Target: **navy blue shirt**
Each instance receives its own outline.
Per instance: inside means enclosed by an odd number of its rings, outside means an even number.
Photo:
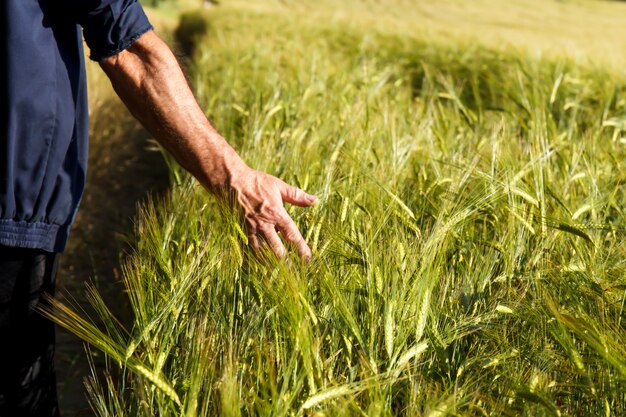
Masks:
[[[90,59],[98,60],[116,54],[129,46],[141,35],[152,28],[137,0],[1,0],[0,13],[3,46],[0,67],[2,117],[0,124],[0,245],[41,249],[57,253],[63,250],[81,197],[86,176],[88,119],[85,65],[82,44],[83,34],[90,51]]]

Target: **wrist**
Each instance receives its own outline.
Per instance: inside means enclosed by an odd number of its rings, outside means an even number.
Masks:
[[[219,157],[214,159],[213,163],[205,165],[210,167],[210,171],[204,173],[204,181],[202,181],[207,189],[218,196],[228,196],[236,187],[237,180],[245,176],[247,172],[251,170],[247,165],[232,148],[228,147],[228,149],[221,153]]]

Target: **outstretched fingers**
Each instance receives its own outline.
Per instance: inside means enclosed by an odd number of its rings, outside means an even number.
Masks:
[[[264,244],[279,258],[285,258],[287,254],[285,244],[295,247],[299,256],[302,260],[307,261],[311,259],[311,251],[295,223],[283,206],[283,202],[303,207],[310,206],[318,202],[317,198],[298,188],[294,187],[275,177],[264,173],[253,171],[257,174],[239,183],[238,193],[238,201],[243,209],[249,244],[252,250],[258,255],[262,255]]]
[[[287,251],[276,231],[276,230],[272,225],[268,225],[268,226],[262,229],[263,238],[267,243],[272,251],[278,258],[282,259],[286,257]]]
[[[285,241],[296,248],[299,258],[305,261],[310,261],[311,257],[311,251],[303,237],[292,219],[286,214],[277,225],[267,224],[257,229],[255,227],[255,232],[249,234],[248,239],[250,246],[257,255],[262,255],[262,245],[267,244],[271,250],[278,258],[283,259],[287,256],[287,251],[283,242],[277,232],[279,231]]]
[[[309,194],[302,190],[296,187],[290,185],[279,179],[279,187],[283,201],[298,206],[303,207],[307,207],[317,203],[318,201],[317,197],[313,195]]]
[[[259,254],[261,249],[261,242],[259,237],[255,229],[250,230],[252,229],[249,228],[247,232],[248,245],[250,246],[255,254]]]
[[[305,261],[309,261],[311,258],[311,251],[302,235],[293,220],[287,215],[286,215],[279,224],[278,222],[276,228],[282,235],[286,242],[294,246],[296,249],[300,258]]]

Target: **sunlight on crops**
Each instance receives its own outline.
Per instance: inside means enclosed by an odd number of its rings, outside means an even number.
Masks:
[[[320,196],[320,205],[310,209],[288,208],[315,254],[312,263],[259,261],[249,255],[237,217],[221,206],[178,168],[172,165],[174,183],[168,199],[145,206],[138,220],[136,250],[123,275],[135,316],[134,328],[123,329],[95,293],[91,294],[102,328],[57,305],[56,319],[105,352],[123,377],[91,383],[94,405],[100,415],[218,416],[561,415],[623,415],[626,411],[625,276],[626,87],[606,44],[614,39],[617,52],[625,48],[619,20],[623,5],[600,2],[513,1],[357,2],[225,1],[211,12],[209,35],[200,42],[190,65],[191,80],[205,111],[251,166],[267,171]]]

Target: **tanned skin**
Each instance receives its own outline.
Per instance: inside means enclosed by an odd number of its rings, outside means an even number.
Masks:
[[[297,227],[283,206],[284,202],[304,207],[316,204],[317,198],[270,175],[250,168],[211,124],[198,104],[175,57],[169,48],[153,31],[149,31],[136,40],[129,48],[100,62],[101,66],[111,81],[114,89],[131,112],[162,145],[208,190],[221,197],[233,196],[243,215],[249,245],[258,254],[265,242],[277,256],[283,258],[288,253],[278,233],[279,231],[284,240],[295,247],[301,259],[310,260],[311,252]]]

